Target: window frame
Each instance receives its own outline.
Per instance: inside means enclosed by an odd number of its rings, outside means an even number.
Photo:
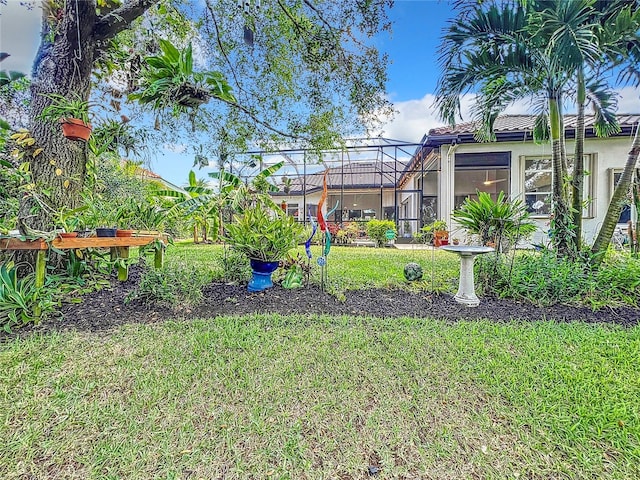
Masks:
[[[597,171],[597,153],[584,153],[585,161],[585,171],[590,172],[585,177],[583,196],[584,200],[589,200],[582,213],[584,219],[589,219],[595,218],[597,214],[596,202],[594,201],[596,189],[596,180],[597,176],[593,173]],[[521,182],[523,197],[526,203],[527,195],[534,195],[541,192],[536,192],[528,193],[525,183],[526,181],[526,164],[527,160],[544,159],[548,159],[551,166],[551,154],[547,155],[521,155]],[[528,213],[531,219],[541,219],[550,218],[551,214],[553,210],[551,205],[550,213],[546,214],[536,214],[533,212]],[[551,199],[552,193],[554,172],[552,166],[548,170],[551,174],[551,188],[548,195]],[[572,165],[574,155],[567,155],[567,161]],[[548,171],[546,169],[538,171]]]

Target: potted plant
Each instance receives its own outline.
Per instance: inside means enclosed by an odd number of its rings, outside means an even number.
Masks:
[[[413,235],[416,240],[421,243],[430,244],[437,246],[448,244],[448,238],[449,236],[446,222],[443,220],[436,220],[422,227],[419,232],[415,232]],[[447,243],[442,243],[444,239]]]
[[[98,198],[85,198],[85,204],[87,207],[85,214],[86,224],[94,228],[98,237],[115,237],[117,229],[115,226],[119,215],[119,209],[113,205]]]
[[[56,227],[61,228],[63,231],[57,233],[60,238],[73,238],[78,236],[77,230],[81,223],[81,219],[79,213],[87,209],[87,206],[83,206],[73,209],[63,206],[56,212],[54,220]]]
[[[224,239],[233,245],[235,249],[243,253],[249,257],[253,275],[247,289],[252,292],[264,290],[273,286],[271,275],[279,266],[279,262],[291,249],[296,247],[303,239],[304,228],[292,217],[287,215],[278,208],[270,208],[259,202],[257,204],[245,209],[241,215],[235,215],[232,223],[226,225]]]
[[[52,122],[60,122],[64,136],[72,140],[87,141],[91,133],[92,127],[89,122],[89,102],[80,98],[77,94],[73,94],[68,98],[62,95],[56,94],[45,94],[44,96],[50,99],[51,103],[43,109],[40,115],[41,119]]]
[[[159,55],[145,58],[146,68],[142,73],[140,81],[141,90],[129,95],[129,100],[136,100],[141,104],[150,106],[153,110],[160,112],[169,109],[175,114],[190,113],[193,119],[198,108],[212,98],[219,98],[228,102],[235,102],[235,98],[231,92],[231,88],[221,73],[216,71],[202,72],[194,71],[193,53],[191,44],[180,50],[167,40],[161,39],[159,43],[160,49]],[[155,122],[159,125],[159,117]]]

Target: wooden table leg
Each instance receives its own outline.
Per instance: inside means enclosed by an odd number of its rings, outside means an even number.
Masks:
[[[124,260],[123,262],[119,262],[118,267],[118,281],[124,281],[128,280],[128,265],[126,261],[129,257],[129,247],[125,246],[123,247],[117,247],[117,255],[119,260]]]
[[[46,250],[39,250],[36,257],[35,282],[35,286],[38,288],[42,288],[45,282],[46,266]],[[40,305],[36,305],[34,308],[34,316],[38,319],[40,318],[42,311]]]
[[[162,244],[161,246],[156,248],[155,253],[154,260],[154,264],[155,268],[159,269],[162,268],[163,264],[164,254],[164,247]]]

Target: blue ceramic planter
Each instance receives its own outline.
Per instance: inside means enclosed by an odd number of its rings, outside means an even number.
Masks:
[[[253,273],[252,278],[248,285],[248,291],[253,292],[258,292],[273,287],[273,283],[271,279],[272,274],[279,266],[279,261],[271,262],[266,262],[254,259],[250,259],[250,263]]]

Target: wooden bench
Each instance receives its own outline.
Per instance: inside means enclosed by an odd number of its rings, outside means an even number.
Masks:
[[[162,267],[164,251],[167,241],[167,237],[163,235],[139,235],[141,236],[123,237],[55,238],[51,243],[51,247],[61,250],[67,250],[93,248],[110,248],[112,260],[129,258],[129,250],[131,246],[145,247],[156,242],[154,264],[157,269]],[[37,250],[36,265],[36,287],[44,286],[46,267],[46,252],[49,248],[49,244],[44,239],[24,240],[17,238],[0,238],[0,250],[12,251],[19,250]],[[118,267],[118,279],[125,282],[128,278],[128,265],[123,261]]]

